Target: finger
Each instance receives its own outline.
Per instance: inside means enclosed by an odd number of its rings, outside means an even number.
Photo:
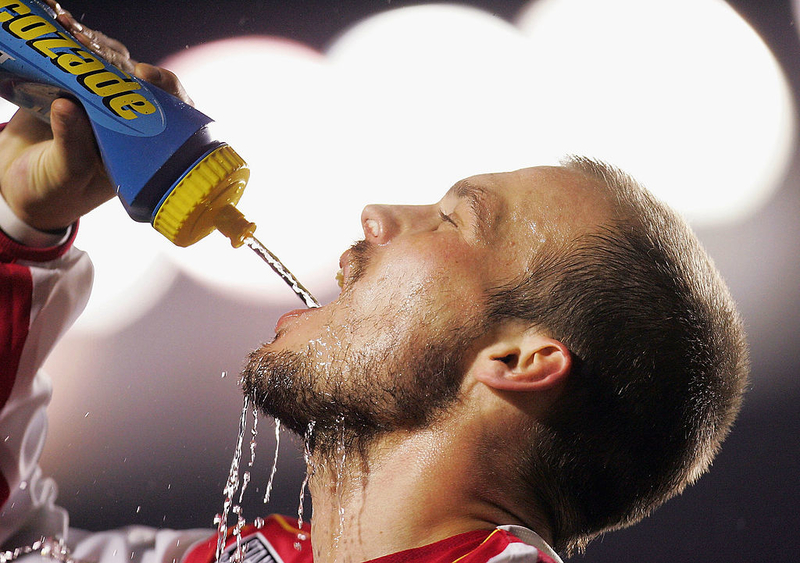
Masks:
[[[125,72],[132,74],[136,61],[131,60],[129,51],[125,45],[119,41],[109,37],[103,33],[84,26],[59,4],[54,0],[46,0],[48,5],[55,11],[57,21],[81,43],[88,48]]]
[[[31,111],[19,109],[14,115],[0,134],[0,181],[5,178],[6,172],[21,152],[34,145],[52,138],[52,134],[49,124],[35,115]]]
[[[96,50],[96,52],[102,56],[107,57],[113,56],[122,57],[126,59],[130,59],[130,52],[124,44],[117,40],[110,37],[99,31],[84,26],[80,32],[89,42],[89,46]]]
[[[132,60],[128,49],[120,42],[110,38],[102,33],[84,26],[81,31],[75,31],[74,35],[78,41],[115,66],[127,73],[132,74],[137,61]]]
[[[47,4],[55,11],[57,22],[61,24],[66,30],[74,35],[76,35],[84,30],[84,26],[74,18],[70,12],[66,10],[58,3],[53,0],[47,0]]]
[[[38,142],[52,138],[50,127],[46,121],[36,115],[33,111],[20,108],[15,113],[4,129],[8,133],[12,134],[13,136],[23,138],[27,142]]]
[[[80,26],[71,13],[64,9],[59,3],[52,0],[47,0],[47,4],[53,9],[56,15],[56,20],[67,29],[69,29],[77,24],[80,28]]]
[[[126,58],[130,58],[130,53],[127,47],[121,42],[113,38],[108,36],[101,31],[85,28],[85,32],[89,34],[99,44],[105,49],[109,49]]]
[[[76,218],[115,196],[115,189],[109,180],[100,156],[89,119],[82,107],[73,101],[62,98],[54,101],[51,107],[51,124],[54,142],[51,152],[48,156],[52,159],[53,170],[57,170],[59,166],[63,166],[61,174],[63,174],[62,187],[71,184],[82,187],[80,199],[72,204],[72,211]]]
[[[188,104],[194,106],[194,102],[189,96],[178,78],[174,73],[166,69],[145,63],[138,63],[135,68],[134,74],[139,78],[157,86]]]

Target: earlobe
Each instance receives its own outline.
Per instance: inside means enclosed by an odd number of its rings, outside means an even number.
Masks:
[[[566,380],[571,368],[571,355],[568,348],[557,340],[536,334],[522,333],[518,338],[500,341],[488,346],[480,353],[475,375],[477,379],[488,386],[498,390],[507,390],[524,392],[535,391],[542,391],[554,388]]]

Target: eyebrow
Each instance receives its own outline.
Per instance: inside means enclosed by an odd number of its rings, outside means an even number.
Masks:
[[[468,200],[473,215],[475,219],[474,227],[475,235],[482,241],[488,241],[494,233],[494,228],[501,211],[502,205],[500,201],[494,193],[487,190],[466,180],[461,180],[451,187],[448,193],[454,195],[459,198]]]

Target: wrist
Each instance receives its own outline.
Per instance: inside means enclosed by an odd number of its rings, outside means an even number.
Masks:
[[[13,240],[25,246],[33,248],[45,248],[57,246],[63,244],[70,237],[70,227],[51,231],[39,229],[30,225],[19,217],[9,205],[0,191],[0,229]]]

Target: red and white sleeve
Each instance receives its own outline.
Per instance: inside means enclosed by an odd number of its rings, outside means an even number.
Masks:
[[[40,369],[51,349],[84,308],[90,291],[92,276],[91,263],[85,254],[72,247],[76,225],[62,233],[44,233],[31,228],[19,221],[0,196],[0,546],[22,529],[36,524],[32,519],[38,518],[43,524],[45,533],[59,533],[66,524],[66,517],[61,510],[53,506],[55,487],[50,480],[41,478],[38,465],[47,427],[46,408],[51,396],[50,380]]]

